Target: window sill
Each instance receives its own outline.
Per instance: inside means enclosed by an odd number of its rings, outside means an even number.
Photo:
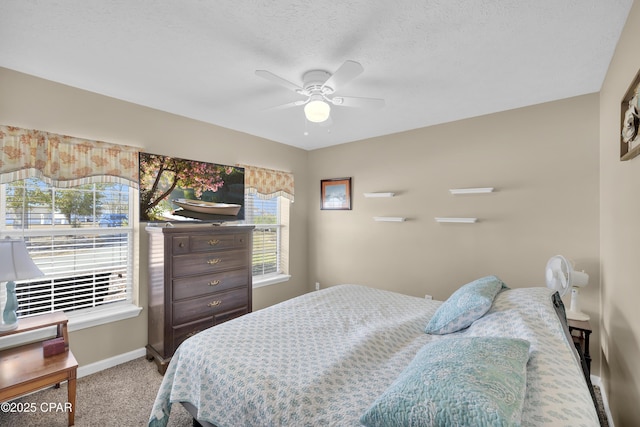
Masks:
[[[119,304],[113,307],[108,307],[92,310],[90,312],[80,313],[68,313],[67,316],[69,320],[68,325],[69,332],[71,332],[100,325],[130,318],[137,317],[143,308],[130,303],[128,304]]]
[[[283,274],[279,274],[253,281],[253,288],[257,288],[271,285],[285,282],[290,281],[291,275]]]
[[[109,323],[130,318],[137,317],[143,308],[131,304],[124,303],[115,306],[98,309],[83,313],[68,313],[68,331],[71,332],[91,327]],[[30,342],[46,339],[56,335],[55,327],[50,327],[27,332],[0,338],[0,349],[8,348]]]

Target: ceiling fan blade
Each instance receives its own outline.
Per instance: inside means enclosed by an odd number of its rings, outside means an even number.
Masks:
[[[289,108],[299,106],[306,104],[309,100],[307,99],[305,100],[300,100],[287,103],[271,107],[267,107],[266,110],[280,110]]]
[[[362,73],[364,70],[361,64],[357,62],[350,60],[346,60],[336,71],[323,85],[323,87],[327,86],[331,88],[335,91]]]
[[[385,106],[385,100],[377,98],[350,97],[334,97],[329,100],[335,105],[350,107],[377,108],[381,108]]]
[[[256,70],[255,73],[256,75],[295,92],[300,93],[304,90],[297,85],[266,70]]]

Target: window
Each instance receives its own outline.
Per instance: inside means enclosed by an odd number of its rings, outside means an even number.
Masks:
[[[255,226],[253,234],[253,253],[252,264],[253,280],[255,284],[286,273],[287,268],[286,257],[287,238],[288,234],[285,230],[287,225],[289,201],[279,196],[263,199],[254,194],[247,194],[245,200],[245,222]]]
[[[247,165],[238,165],[245,169],[245,222],[255,225],[254,233],[253,264],[253,279],[254,287],[280,282],[288,279],[289,208],[294,199],[294,178],[293,173]]]
[[[70,188],[55,188],[36,177],[0,185],[0,233],[4,236],[23,238],[36,265],[45,273],[45,277],[17,283],[16,291],[19,303],[18,318],[60,310],[67,312],[93,309],[108,305],[132,302],[132,252],[133,230],[131,226],[133,191],[127,185],[111,183],[87,184]]]

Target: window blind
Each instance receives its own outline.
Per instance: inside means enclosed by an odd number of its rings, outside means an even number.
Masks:
[[[253,251],[252,268],[253,276],[269,275],[280,272],[279,253],[278,249],[279,245],[280,225],[266,225],[256,224],[253,234]]]
[[[245,222],[255,226],[253,234],[252,272],[255,279],[264,276],[281,273],[280,254],[281,223],[280,222],[280,196],[275,196],[268,199],[259,198],[256,194],[247,194],[245,197]]]
[[[45,276],[33,280],[17,282],[16,291],[19,305],[17,313],[20,318],[55,311],[71,311],[95,308],[124,301],[132,303],[132,264],[133,230],[130,223],[132,209],[130,201],[135,199],[132,188],[121,184],[92,184],[71,188],[56,188],[39,179],[32,178],[0,185],[0,233],[24,240],[30,255]]]
[[[46,279],[40,279],[16,283],[16,293],[19,301],[18,316],[23,317],[60,310],[69,311],[97,307],[122,301],[131,302],[131,275],[132,267],[129,247],[132,237],[132,230],[123,230],[117,233],[107,230],[94,230],[73,234],[52,234],[26,237],[25,241],[30,254],[35,263],[45,274]]]

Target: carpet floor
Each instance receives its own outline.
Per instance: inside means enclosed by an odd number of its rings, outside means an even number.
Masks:
[[[162,377],[157,371],[155,363],[148,361],[143,357],[77,380],[77,389],[75,425],[79,427],[110,426],[127,427],[146,426]],[[55,411],[58,406],[49,404],[61,404],[62,408],[67,400],[67,387],[64,383],[59,389],[49,388],[14,401],[15,410],[22,406],[37,409],[32,412],[0,412],[0,426],[23,427],[44,427],[67,426],[68,413]],[[173,405],[168,427],[192,427],[192,419],[181,405]],[[594,386],[600,413],[605,414],[599,389]],[[601,425],[606,426],[606,415]],[[55,409],[48,410],[49,406]]]

